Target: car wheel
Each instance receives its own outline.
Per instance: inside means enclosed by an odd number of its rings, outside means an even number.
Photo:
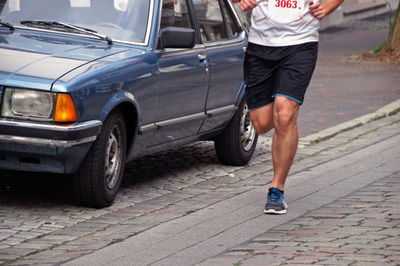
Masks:
[[[90,149],[78,171],[74,176],[74,185],[76,197],[79,204],[90,207],[100,208],[110,206],[119,190],[123,174],[126,154],[126,128],[124,118],[120,111],[115,111],[105,121],[101,132]]]
[[[223,132],[223,133],[216,137],[214,142],[217,156],[220,162],[227,165],[239,166],[247,164],[251,158],[254,152],[257,143],[258,135],[255,130],[250,119],[248,107],[244,100],[243,100],[238,109],[230,122]]]

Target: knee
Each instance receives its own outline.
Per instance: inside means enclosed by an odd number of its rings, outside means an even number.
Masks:
[[[297,126],[297,117],[296,112],[288,110],[281,110],[277,112],[276,112],[274,116],[274,123],[276,130],[285,131],[287,131]]]

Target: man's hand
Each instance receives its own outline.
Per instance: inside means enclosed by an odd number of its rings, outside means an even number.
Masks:
[[[316,19],[321,20],[325,17],[327,12],[325,11],[323,7],[320,3],[321,2],[317,1],[311,0],[310,2],[309,9],[309,13],[316,18]]]
[[[239,6],[243,11],[247,11],[252,9],[256,7],[259,4],[254,0],[241,0],[239,4]]]
[[[322,4],[317,0],[310,0],[309,11],[310,14],[316,18],[316,19],[321,20],[327,15],[336,9],[345,0],[327,0],[322,3]]]

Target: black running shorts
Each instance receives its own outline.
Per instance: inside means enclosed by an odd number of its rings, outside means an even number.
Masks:
[[[318,42],[310,42],[297,45],[281,47],[270,47],[249,43],[244,62],[244,78],[246,86],[246,97],[249,109],[252,110],[269,104],[273,102],[276,96],[283,96],[291,99],[302,105],[305,93],[310,82],[316,64],[318,49]]]

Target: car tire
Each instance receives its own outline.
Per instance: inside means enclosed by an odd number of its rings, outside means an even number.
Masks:
[[[115,111],[108,116],[103,125],[103,129],[93,144],[76,174],[74,176],[74,185],[75,193],[78,204],[89,207],[100,208],[106,207],[111,205],[120,187],[123,175],[126,155],[126,128],[124,118],[120,111]]]
[[[255,150],[258,138],[258,136],[250,120],[248,107],[245,101],[242,101],[237,111],[223,132],[215,138],[214,142],[217,156],[220,162],[227,165],[238,166],[246,165],[250,160]]]

